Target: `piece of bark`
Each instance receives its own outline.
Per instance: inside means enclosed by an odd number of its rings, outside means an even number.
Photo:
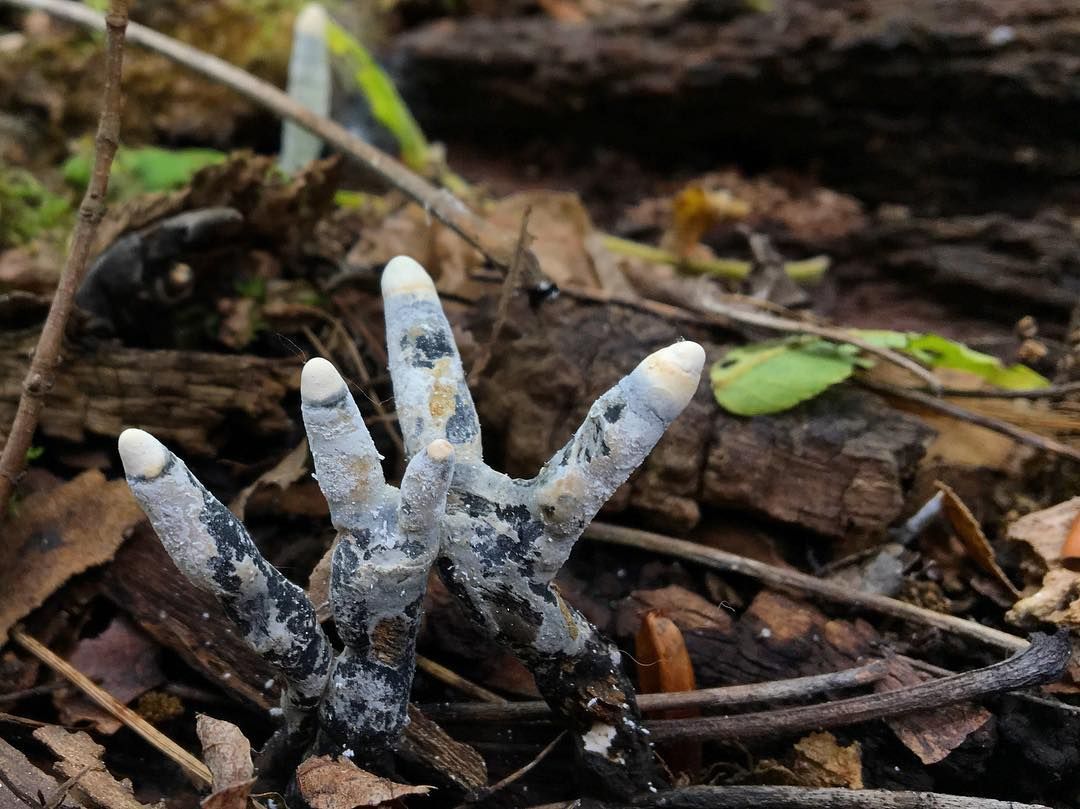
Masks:
[[[201,714],[197,716],[196,731],[203,749],[203,759],[213,776],[213,792],[200,804],[205,809],[245,809],[252,786],[255,782],[250,743],[237,726],[226,721],[215,719]]]
[[[690,13],[664,21],[561,23],[546,17],[475,17],[434,22],[398,37],[393,57],[401,65],[404,93],[426,129],[478,139],[511,133],[615,145],[676,157],[701,148],[726,160],[800,166],[812,161],[830,181],[846,184],[868,199],[925,201],[930,196],[990,207],[995,194],[1004,209],[1046,197],[1048,187],[1061,196],[1076,194],[1080,157],[1072,147],[1077,106],[1073,85],[1075,54],[1070,33],[1080,21],[1080,9],[1068,0],[978,0],[960,5],[925,0],[864,3],[857,0],[790,0],[772,11],[719,21]],[[1004,110],[1045,125],[1016,128]]]
[[[105,749],[96,743],[84,732],[72,733],[58,726],[48,725],[34,731],[33,736],[59,757],[54,767],[67,778],[80,776],[72,792],[91,805],[105,809],[150,809],[134,798],[132,787],[128,781],[117,781],[107,770],[101,759]]]
[[[934,764],[944,759],[970,735],[984,726],[992,719],[992,714],[981,706],[973,703],[962,703],[940,707],[933,710],[913,713],[887,719],[886,722],[902,743],[918,757],[923,764]],[[915,685],[930,679],[928,675],[918,672],[906,661],[899,659],[892,659],[889,674],[875,685],[874,690],[880,692]]]
[[[185,351],[152,351],[109,345],[90,347],[66,345],[54,386],[47,397],[39,428],[44,435],[82,443],[90,434],[114,439],[124,428],[135,425],[148,430],[178,451],[208,457],[218,451],[213,435],[227,423],[232,431],[245,430],[262,437],[281,435],[293,429],[297,414],[288,413],[282,404],[287,394],[298,389],[301,362],[296,358],[265,359],[251,356]],[[0,332],[0,429],[11,423],[31,352],[38,334]]]
[[[918,419],[894,411],[876,397],[853,389],[836,389],[785,413],[746,419],[724,413],[714,402],[706,380],[702,382],[693,401],[673,424],[630,482],[619,489],[606,508],[612,512],[631,506],[671,530],[688,530],[700,519],[700,503],[750,511],[837,537],[877,535],[900,514],[906,485],[932,434]],[[722,347],[703,339],[703,332],[622,306],[584,303],[562,297],[534,309],[516,306],[475,394],[491,459],[513,477],[530,474],[567,440],[570,425],[580,423],[588,404],[651,351],[681,336],[702,341],[711,362],[720,356]],[[491,308],[485,306],[457,314],[458,323],[475,338],[460,345],[483,344],[490,329]]]
[[[27,809],[27,806],[35,806],[40,798],[46,803],[52,802],[60,786],[56,779],[35,767],[22,752],[0,739],[0,809]],[[79,809],[83,806],[69,791],[59,804],[60,809]]]

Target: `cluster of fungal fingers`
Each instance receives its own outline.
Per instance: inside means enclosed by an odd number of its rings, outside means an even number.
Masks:
[[[129,486],[179,570],[196,586],[214,595],[250,646],[281,674],[286,683],[281,702],[291,749],[311,742],[320,754],[353,749],[361,759],[377,762],[396,743],[407,720],[407,706],[415,665],[415,646],[429,570],[439,550],[438,528],[454,463],[454,448],[444,440],[434,440],[409,462],[400,490],[384,483],[378,454],[346,385],[330,363],[316,358],[305,365],[301,386],[304,419],[320,484],[339,535],[332,566],[330,599],[336,626],[345,648],[336,656],[305,593],[265,560],[238,519],[206,490],[179,459],[148,433],[130,428],[120,436],[119,447]]]
[[[475,626],[514,652],[533,672],[544,697],[574,730],[581,763],[611,791],[628,795],[654,786],[653,756],[618,649],[563,600],[552,581],[590,520],[647,455],[696,392],[705,356],[700,345],[680,341],[651,355],[593,404],[584,423],[533,480],[513,480],[483,463],[479,423],[453,335],[430,277],[414,260],[401,256],[387,264],[382,281],[389,360],[399,422],[410,460],[399,490],[385,484],[377,451],[344,381],[327,361],[315,358],[304,366],[301,388],[304,418],[318,479],[340,538],[332,562],[330,598],[336,625],[346,648],[335,658],[305,596],[262,558],[240,523],[195,480],[180,461],[148,434],[128,429],[119,442],[130,486],[180,570],[197,585],[215,594],[250,644],[283,674],[287,684],[283,705],[289,727],[316,731],[316,747],[323,752],[348,746],[372,756],[393,747],[404,725],[415,660],[415,641],[427,576],[433,563]]]

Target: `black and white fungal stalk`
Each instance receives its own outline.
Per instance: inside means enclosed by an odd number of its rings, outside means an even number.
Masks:
[[[631,687],[622,670],[618,650],[560,596],[552,581],[589,521],[646,456],[697,390],[705,353],[697,343],[680,342],[652,354],[593,405],[585,421],[563,449],[531,481],[514,480],[483,464],[478,420],[452,333],[429,275],[414,260],[401,256],[388,263],[382,280],[389,358],[399,423],[410,455],[439,437],[455,445],[457,458],[443,522],[439,573],[474,622],[530,666],[547,701],[574,725],[581,761],[607,785],[632,791],[651,786],[653,761]]]
[[[547,701],[573,726],[581,761],[608,790],[628,794],[653,786],[653,757],[618,650],[562,598],[552,581],[590,520],[646,456],[695,393],[705,359],[701,346],[683,341],[653,353],[595,403],[574,436],[532,480],[514,480],[483,464],[479,423],[453,336],[430,277],[416,261],[400,256],[387,265],[382,280],[389,358],[399,421],[410,460],[399,491],[384,482],[379,456],[346,384],[329,362],[316,358],[305,365],[301,382],[304,419],[318,479],[340,537],[332,559],[330,602],[344,649],[336,659],[306,597],[263,559],[240,523],[198,483],[182,462],[147,433],[127,429],[120,438],[120,450],[130,486],[180,570],[197,585],[215,594],[249,643],[284,675],[287,683],[283,704],[288,725],[297,733],[317,723],[317,748],[323,752],[350,748],[368,760],[393,747],[404,725],[414,666],[416,633],[429,569],[433,563],[472,621],[529,665]]]
[[[331,605],[345,648],[336,659],[307,596],[264,559],[239,521],[201,485],[182,462],[147,432],[129,429],[120,436],[119,449],[131,489],[180,571],[195,585],[215,595],[248,644],[285,678],[282,706],[291,748],[318,733],[316,747],[321,753],[353,749],[361,759],[377,760],[395,744],[407,720],[407,705],[415,664],[415,645],[428,572],[439,548],[438,527],[453,466],[454,448],[445,440],[435,440],[409,462],[400,491],[383,482],[378,456],[354,402],[337,372],[323,359],[306,364],[301,387],[304,414],[317,472],[339,535],[331,572]]]

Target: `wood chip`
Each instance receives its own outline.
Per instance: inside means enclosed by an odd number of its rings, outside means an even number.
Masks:
[[[832,734],[827,732],[818,732],[809,735],[799,740],[794,746],[795,757],[792,770],[796,775],[801,785],[813,787],[842,787],[850,789],[863,789],[861,747],[857,742],[843,747]]]
[[[26,809],[27,802],[34,806],[41,798],[46,804],[52,800],[60,786],[56,780],[33,765],[22,752],[0,739],[0,808],[5,809],[12,807],[19,809]],[[78,809],[83,806],[69,792],[59,804],[60,809]]]
[[[70,792],[87,804],[102,809],[150,809],[135,799],[130,782],[118,781],[109,774],[101,760],[104,748],[93,741],[90,736],[83,732],[72,733],[58,726],[45,726],[34,731],[33,736],[60,758],[54,768],[68,779],[84,772]]]

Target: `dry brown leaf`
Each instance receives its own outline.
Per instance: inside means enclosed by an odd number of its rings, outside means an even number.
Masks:
[[[635,652],[640,690],[644,693],[668,693],[695,690],[695,682],[692,664],[681,631],[673,621],[654,610],[645,615],[636,637]]]
[[[93,741],[90,736],[83,732],[72,733],[58,726],[49,725],[36,729],[32,735],[60,758],[54,768],[66,778],[81,776],[71,792],[79,801],[103,809],[147,809],[146,805],[140,803],[134,798],[131,784],[127,781],[118,781],[109,774],[101,760],[105,748]]]
[[[972,558],[1016,599],[1021,597],[1020,593],[998,564],[993,551],[978,521],[953,489],[944,483],[937,480],[936,485],[944,496],[942,503],[943,512],[955,532]]]
[[[943,760],[971,734],[984,726],[992,716],[987,710],[973,703],[960,703],[927,711],[912,713],[886,720],[889,726],[904,745],[908,747],[924,764],[932,764]],[[893,658],[890,662],[889,675],[874,686],[876,692],[917,685],[930,677],[918,672],[905,661]]]
[[[534,238],[530,246],[545,274],[560,287],[599,290],[600,285],[585,242],[594,229],[588,213],[578,196],[574,193],[538,190],[518,193],[504,198],[494,204],[488,214],[489,221],[511,233],[518,233],[524,213],[529,210],[528,232]]]
[[[635,652],[640,689],[644,693],[670,693],[694,690],[696,686],[692,662],[681,632],[675,622],[653,610],[645,615],[636,637]],[[660,745],[660,754],[673,772],[698,772],[702,763],[702,746],[700,742],[682,741]],[[691,708],[655,711],[657,717],[667,719],[681,719],[698,715],[701,711]]]
[[[620,606],[616,621],[616,632],[621,635],[631,635],[637,632],[644,615],[653,610],[657,611],[675,623],[682,632],[692,632],[696,630],[714,630],[726,634],[732,630],[733,623],[731,614],[697,594],[677,585],[671,585],[660,589],[635,591]]]
[[[205,809],[244,809],[252,786],[255,782],[250,743],[238,727],[226,721],[216,719],[200,714],[197,718],[196,731],[203,749],[203,759],[211,772],[213,780],[213,792],[200,804]]]
[[[840,745],[832,734],[827,732],[817,732],[800,739],[794,746],[795,759],[791,770],[797,775],[800,784],[809,787],[841,787],[851,789],[863,789],[861,750],[861,746],[856,742],[845,747]]]
[[[308,462],[309,453],[306,439],[304,439],[272,468],[265,472],[249,485],[242,490],[230,504],[230,509],[239,519],[244,520],[246,506],[249,499],[257,490],[268,487],[274,487],[283,490],[305,477],[310,468]]]
[[[6,641],[8,632],[15,623],[41,604],[72,576],[110,560],[133,528],[145,517],[123,480],[108,482],[100,471],[88,471],[55,490],[31,495],[19,504],[16,515],[7,528],[4,545],[9,555],[7,564],[0,565],[0,591],[5,595],[0,601],[0,643]]]
[[[352,809],[363,806],[376,806],[409,795],[423,795],[432,790],[431,786],[414,786],[392,782],[359,768],[351,761],[343,757],[333,759],[328,756],[307,758],[297,769],[297,781],[301,794],[313,809]]]
[[[1020,626],[1030,626],[1044,620],[1071,629],[1080,629],[1080,574],[1065,569],[1061,564],[1060,556],[1063,544],[1073,524],[1080,516],[1080,496],[1025,516],[1010,525],[1007,534],[1009,540],[1027,545],[1041,562],[1046,571],[1039,590],[1017,602],[1006,616],[1009,621]]]
[[[125,705],[163,682],[165,678],[159,666],[159,647],[124,617],[117,615],[104,632],[96,637],[81,640],[69,658],[70,663],[101,686],[121,703]],[[68,725],[87,720],[92,722],[96,730],[107,735],[114,733],[123,725],[116,718],[80,694],[71,694],[54,698],[59,710],[61,723]]]
[[[672,218],[669,229],[661,239],[661,246],[683,256],[691,255],[709,230],[724,221],[737,221],[746,217],[750,211],[748,204],[736,197],[726,189],[709,190],[698,184],[691,183],[676,194],[672,201]]]

